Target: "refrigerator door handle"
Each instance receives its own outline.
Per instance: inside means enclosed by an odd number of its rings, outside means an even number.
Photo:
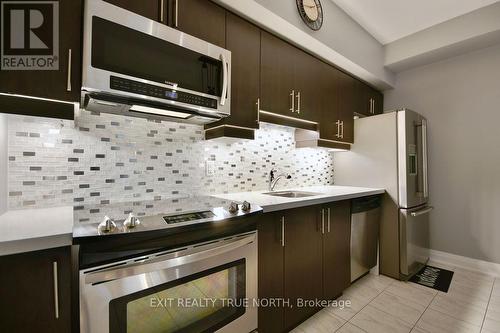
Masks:
[[[427,121],[426,119],[422,119],[422,124],[421,128],[422,132],[422,154],[423,166],[422,164],[423,170],[423,194],[424,198],[428,198],[429,194],[428,185],[428,166],[427,145]]]

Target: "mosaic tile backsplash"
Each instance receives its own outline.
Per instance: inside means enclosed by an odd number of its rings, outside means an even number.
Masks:
[[[268,171],[273,167],[292,175],[292,179],[280,181],[277,188],[292,186],[326,185],[333,183],[333,154],[323,150],[313,149],[295,149],[294,129],[263,123],[254,140],[242,140],[230,144],[219,141],[205,141],[202,126],[158,121],[82,111],[74,121],[16,116],[8,116],[9,141],[8,146],[8,192],[10,209],[53,207],[63,205],[104,204],[142,200],[155,200],[199,194],[205,195],[243,191],[267,190]],[[206,176],[206,160],[215,162],[215,176]]]

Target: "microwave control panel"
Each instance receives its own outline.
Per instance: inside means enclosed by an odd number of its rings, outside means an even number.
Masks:
[[[208,108],[217,109],[217,100],[197,95],[153,85],[113,76],[110,77],[110,88],[112,89],[143,95],[190,104]]]

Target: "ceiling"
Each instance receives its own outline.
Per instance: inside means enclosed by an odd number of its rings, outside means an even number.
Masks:
[[[340,7],[383,45],[384,45],[432,26],[500,1],[500,0],[421,0],[417,1],[403,0],[331,0]]]

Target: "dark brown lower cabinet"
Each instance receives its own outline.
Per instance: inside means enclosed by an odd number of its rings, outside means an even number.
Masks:
[[[0,332],[13,332],[64,333],[71,332],[71,254],[70,247],[63,247],[54,249],[4,256],[0,257]]]
[[[313,300],[322,298],[322,238],[321,227],[316,219],[317,213],[317,206],[307,206],[286,211],[284,215],[285,240],[284,253],[285,262],[284,277],[284,297],[290,299],[292,307],[285,307],[285,330],[289,330],[296,326],[316,312],[319,309],[308,306],[303,306],[298,302],[301,300]]]
[[[283,279],[284,269],[284,249],[282,241],[282,215],[278,212],[265,214],[258,225],[258,293],[260,299],[278,299],[283,297],[284,293],[284,283]],[[258,329],[259,333],[278,333],[283,331],[284,310],[283,307],[259,307],[258,318]]]
[[[337,297],[350,285],[350,200],[326,204],[304,207],[264,214],[258,225],[259,251],[259,298],[282,298],[290,301],[291,306],[277,307],[259,307],[259,333],[275,332],[285,332],[289,331],[314,314],[319,308],[305,304],[300,300],[333,299]]]
[[[324,223],[323,246],[323,298],[329,300],[337,298],[350,284],[350,240],[351,222],[350,201],[341,201],[325,204],[320,211],[320,217]]]

